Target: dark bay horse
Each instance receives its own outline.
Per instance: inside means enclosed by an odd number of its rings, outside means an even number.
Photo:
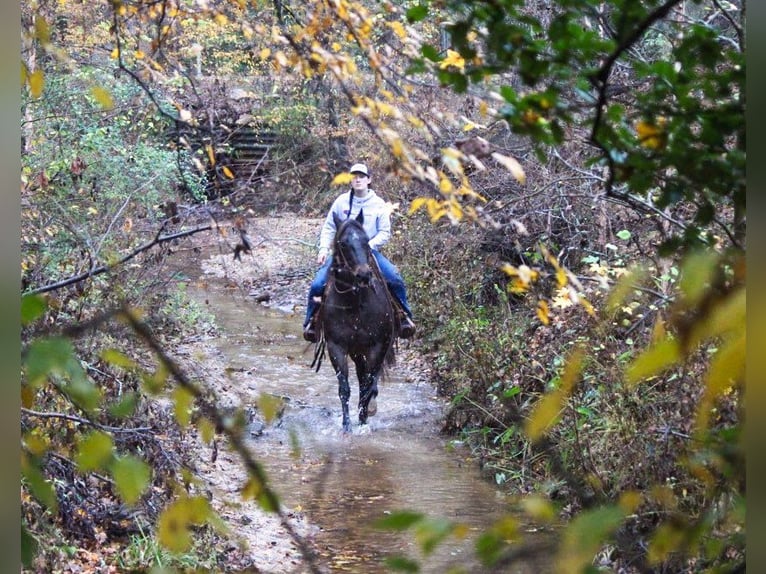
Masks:
[[[368,243],[369,239],[363,227],[364,215],[362,211],[355,219],[341,220],[335,216],[336,234],[334,239],[332,264],[317,322],[320,336],[313,363],[318,371],[326,347],[339,384],[339,395],[342,407],[344,432],[350,431],[349,402],[351,392],[348,377],[348,356],[354,361],[359,385],[359,423],[366,424],[368,417],[375,414],[379,380],[382,376],[384,365],[394,363],[394,340],[398,327],[391,296],[378,268]]]

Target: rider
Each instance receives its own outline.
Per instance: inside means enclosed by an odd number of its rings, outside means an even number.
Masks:
[[[407,300],[405,284],[397,268],[378,250],[389,241],[391,228],[389,208],[384,200],[368,187],[372,178],[366,164],[356,163],[349,170],[352,176],[351,190],[340,195],[334,202],[328,213],[320,233],[319,248],[317,263],[321,266],[310,286],[303,336],[307,341],[316,342],[316,312],[320,305],[332,260],[330,250],[336,230],[333,214],[337,215],[341,220],[358,216],[360,209],[364,211],[364,228],[369,238],[369,245],[390,291],[398,302],[404,312],[398,336],[402,338],[409,338],[414,334],[415,326]]]

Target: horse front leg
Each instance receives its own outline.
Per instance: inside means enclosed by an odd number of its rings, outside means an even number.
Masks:
[[[349,410],[349,401],[351,392],[348,377],[348,363],[345,349],[338,345],[332,342],[328,342],[327,350],[338,381],[338,392],[341,404],[342,412],[342,426],[344,432],[349,432],[351,429]]]
[[[364,372],[359,379],[360,386],[359,399],[359,420],[360,424],[366,424],[368,417],[376,415],[377,410],[376,399],[378,392],[377,383],[378,375],[370,372]]]
[[[339,395],[342,411],[342,426],[344,432],[350,432],[351,428],[349,409],[349,401],[351,392],[348,377],[348,368],[336,370],[336,375],[339,385]]]

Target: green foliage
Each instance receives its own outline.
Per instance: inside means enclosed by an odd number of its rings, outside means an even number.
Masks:
[[[599,8],[605,26],[614,31],[614,37],[604,38],[593,21],[592,3],[557,2],[548,23],[539,15],[536,3],[465,2],[456,0],[446,3],[453,20],[446,26],[453,48],[466,62],[464,67],[436,68],[440,82],[462,93],[470,82],[481,83],[490,75],[500,81],[499,92],[505,102],[498,111],[516,133],[530,137],[541,158],[546,155],[546,146],[561,144],[569,126],[585,127],[600,154],[590,160],[609,169],[608,193],[648,198],[658,210],[684,202],[694,206],[694,215],[662,248],[669,254],[682,245],[711,244],[713,238],[701,232],[715,220],[728,228],[730,234],[742,232],[741,211],[745,208],[744,163],[744,99],[745,65],[741,31],[731,17],[714,27],[700,20],[677,20],[671,17],[672,5],[615,1]],[[624,82],[634,97],[629,106],[611,102],[610,91],[619,82]],[[411,9],[413,21],[425,18],[425,8]],[[514,87],[508,80],[508,71],[523,84],[523,88]],[[613,74],[616,61],[629,70],[625,74]],[[732,210],[724,218],[716,217],[723,205]],[[648,43],[654,50],[634,51]],[[706,4],[708,11],[720,9]]]
[[[219,569],[218,553],[209,551],[214,542],[211,537],[208,527],[204,527],[200,533],[198,541],[185,551],[181,552],[172,552],[160,544],[157,537],[141,530],[139,534],[132,535],[125,547],[121,550],[115,565],[124,571],[135,571],[142,570],[172,572],[215,571]]]

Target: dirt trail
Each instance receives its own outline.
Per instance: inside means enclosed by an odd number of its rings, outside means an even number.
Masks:
[[[250,305],[260,298],[267,299],[260,304],[292,315],[294,333],[285,336],[299,338],[307,288],[315,270],[315,243],[322,220],[287,217],[255,218],[248,223],[248,234],[253,250],[235,262],[233,255],[234,236],[222,239],[211,234],[194,236],[196,255],[189,257],[192,264],[196,258],[201,273],[193,288],[204,291],[211,288],[210,297],[216,297],[212,287],[227,289]],[[195,437],[200,455],[196,470],[202,483],[198,487],[210,497],[214,507],[228,525],[237,541],[226,548],[227,562],[250,571],[282,573],[308,571],[301,554],[276,516],[263,511],[255,503],[242,501],[239,492],[246,479],[246,474],[237,456],[230,452],[223,437],[219,435],[216,447],[203,444]],[[255,368],[234,368],[219,347],[220,341],[211,338],[192,340],[182,343],[174,352],[190,372],[214,391],[223,407],[252,405],[255,399],[252,389]],[[299,508],[284,508],[293,529],[310,542],[316,530]],[[397,370],[409,378],[427,379],[423,366],[416,367],[417,361],[401,348]],[[193,266],[186,271],[192,277],[196,276]],[[326,388],[327,394],[334,395],[332,389]]]

